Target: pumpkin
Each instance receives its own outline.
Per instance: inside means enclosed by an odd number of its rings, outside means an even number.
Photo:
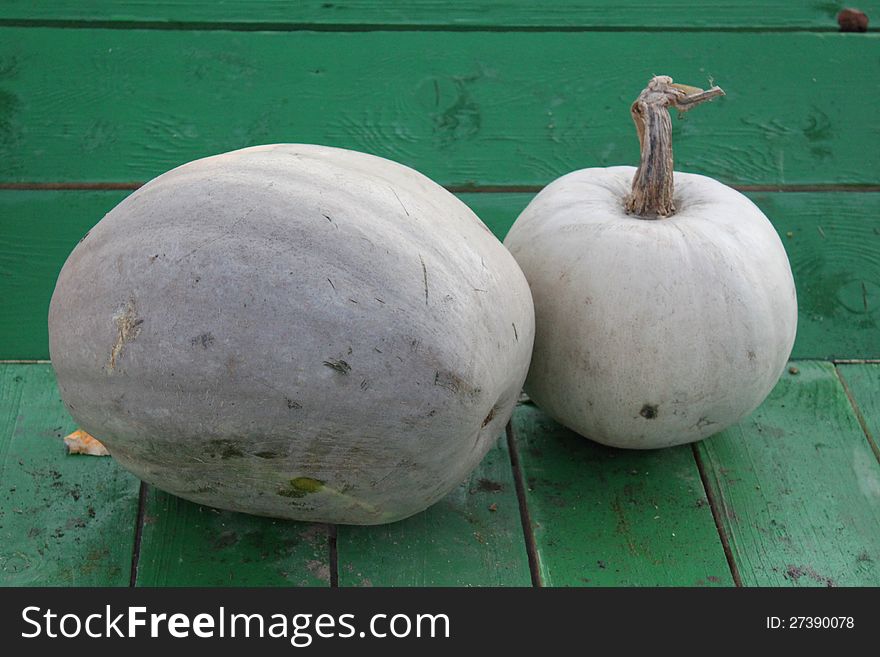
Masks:
[[[143,480],[173,494],[205,505],[269,516],[334,523],[373,524],[398,520],[428,507],[462,481],[496,441],[516,404],[531,356],[534,316],[527,282],[508,251],[461,201],[426,177],[402,165],[363,153],[313,145],[279,144],[244,149],[185,164],[145,184],[106,215],[73,250],[60,273],[49,311],[50,352],[63,401],[81,427],[104,443],[118,462]]]
[[[673,172],[669,107],[684,111],[724,93],[717,87],[706,91],[674,84],[668,76],[656,76],[631,107],[643,150],[639,167],[586,168],[563,176],[545,187],[520,214],[505,240],[529,281],[536,312],[536,335],[533,357],[525,388],[533,401],[558,422],[597,442],[624,448],[657,448],[700,440],[742,419],[761,403],[780,376],[793,347],[797,318],[795,287],[786,253],[771,223],[748,198],[715,180],[696,174]]]

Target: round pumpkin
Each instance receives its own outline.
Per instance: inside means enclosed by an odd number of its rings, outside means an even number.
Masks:
[[[527,277],[535,304],[536,336],[532,362],[525,387],[532,400],[557,421],[588,438],[614,447],[657,448],[700,440],[735,423],[754,410],[769,393],[785,366],[794,342],[797,319],[795,286],[786,253],[772,224],[746,196],[708,177],[673,171],[668,106],[684,110],[705,99],[707,92],[671,84],[671,78],[657,77],[632,108],[642,141],[642,167],[589,168],[565,175],[542,190],[517,219],[505,241]]]
[[[61,271],[49,311],[50,353],[64,403],[81,427],[106,444],[115,459],[146,482],[197,503],[256,514],[333,523],[374,524],[405,518],[438,500],[465,478],[494,443],[511,414],[528,367],[534,333],[532,304],[527,284],[514,259],[466,205],[426,177],[402,165],[362,153],[313,145],[277,144],[240,150],[185,164],[149,182],[106,215],[75,248]]]

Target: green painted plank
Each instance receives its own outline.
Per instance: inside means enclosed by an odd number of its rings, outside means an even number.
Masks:
[[[325,525],[292,522],[230,512],[197,505],[150,487],[145,511],[137,578],[137,586],[330,586],[328,530]]]
[[[244,24],[345,25],[443,26],[610,27],[711,27],[816,28],[837,29],[836,13],[848,3],[837,1],[808,4],[794,3],[789,0],[744,0],[733,4],[725,0],[707,0],[686,4],[679,0],[624,2],[617,0],[570,0],[536,4],[533,0],[460,0],[452,4],[435,0],[411,0],[403,4],[397,0],[347,0],[341,1],[309,0],[292,3],[287,0],[185,0],[145,2],[141,0],[100,0],[84,3],[80,0],[4,0],[0,5],[0,19],[19,20],[146,22],[199,22]],[[877,15],[878,2],[858,2],[860,8],[870,16]]]
[[[880,458],[880,364],[876,363],[869,364],[852,364],[838,365],[837,369],[845,384],[852,398],[853,403],[857,405],[868,438],[879,460]]]
[[[531,581],[520,513],[505,439],[503,435],[472,475],[445,498],[425,511],[405,520],[388,525],[367,527],[339,526],[337,542],[340,586],[529,586]]]
[[[749,194],[775,224],[791,260],[798,290],[799,312],[798,335],[794,350],[794,358],[880,358],[880,193],[753,193]],[[20,191],[0,190],[0,297],[4,298],[6,311],[0,317],[0,359],[48,358],[46,314],[57,274],[71,249],[85,232],[128,193],[115,191]],[[471,193],[458,195],[502,238],[513,221],[532,198],[533,194]]]
[[[0,191],[0,296],[4,301],[4,309],[0,316],[0,359],[48,359],[48,341],[47,320],[49,304],[58,274],[68,255],[85,233],[113,207],[126,196],[129,192],[66,192]]]
[[[880,194],[844,193],[757,193],[749,195],[773,222],[788,253],[796,283],[799,311],[798,330],[793,358],[880,358]]]
[[[61,438],[76,428],[60,400],[52,370],[48,364],[20,365],[0,365],[0,586],[127,586],[129,582],[138,506],[139,481],[117,466],[112,459],[67,454]]]
[[[698,586],[731,585],[733,581],[690,447],[685,446],[659,451],[629,451],[612,449],[593,443],[552,421],[535,406],[528,404],[519,406],[512,422],[526,489],[526,498],[536,545],[541,580],[545,586]]]
[[[503,240],[515,220],[536,194],[528,193],[457,193],[458,198],[471,208],[499,239]],[[0,192],[0,208],[2,208],[2,192]]]
[[[749,419],[700,444],[698,448],[732,555],[745,586],[880,586],[880,466],[871,450],[831,363],[802,361],[795,363],[798,374],[785,373],[766,402]]]
[[[0,181],[139,181],[195,158],[254,144],[278,141],[314,142],[363,150],[411,165],[439,182],[452,185],[539,185],[575,168],[638,162],[637,145],[629,105],[651,75],[660,71],[692,85],[716,80],[729,94],[686,120],[674,121],[678,168],[742,184],[876,183],[880,163],[880,129],[874,119],[880,88],[863,82],[880,77],[879,35],[788,33],[784,34],[680,32],[513,33],[509,32],[253,32],[3,28],[0,37]],[[856,89],[859,102],[847,102]]]

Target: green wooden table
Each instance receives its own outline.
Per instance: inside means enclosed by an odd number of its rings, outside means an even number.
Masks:
[[[680,3],[495,0],[491,2],[215,1],[0,0],[0,442],[0,585],[253,585],[266,586],[545,585],[823,586],[880,585],[880,270],[880,44],[877,33],[839,34],[834,16],[843,3],[701,2],[684,11]],[[655,452],[624,452],[595,445],[562,428],[529,404],[519,405],[505,434],[470,479],[428,511],[389,527],[340,527],[276,521],[199,507],[145,486],[108,459],[66,455],[61,438],[76,427],[61,403],[47,355],[46,311],[56,275],[75,242],[113,206],[144,181],[187,160],[253,144],[286,141],[325,143],[386,156],[417,168],[460,195],[500,238],[542,185],[570,170],[639,160],[627,105],[655,72],[698,86],[714,79],[729,94],[701,115],[674,122],[677,168],[711,175],[746,192],[773,221],[789,253],[798,288],[800,319],[792,364],[764,405],[744,422],[700,444]],[[860,6],[880,21],[880,2]]]

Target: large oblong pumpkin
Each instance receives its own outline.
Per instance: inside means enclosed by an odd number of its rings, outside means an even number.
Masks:
[[[426,508],[456,486],[480,462],[510,416],[527,371],[533,339],[533,310],[527,283],[513,258],[468,208],[440,186],[405,166],[366,154],[320,146],[280,144],[245,149],[189,163],[160,176],[131,195],[99,222],[73,251],[60,274],[49,312],[50,350],[63,400],[81,426],[103,442],[123,466],[159,488],[200,503],[257,514],[327,522],[373,524],[399,519]]]

